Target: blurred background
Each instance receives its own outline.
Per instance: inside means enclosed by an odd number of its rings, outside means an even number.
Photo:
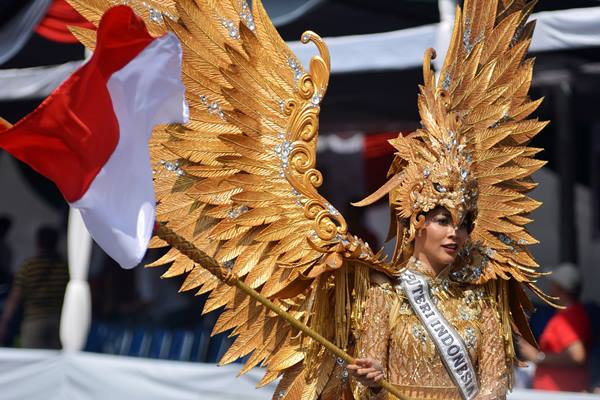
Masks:
[[[318,165],[324,176],[323,194],[348,218],[351,231],[367,239],[373,248],[383,246],[389,223],[387,203],[381,202],[365,210],[350,209],[349,203],[367,195],[383,183],[394,152],[386,140],[419,127],[416,102],[421,76],[421,61],[425,47],[435,47],[441,61],[449,40],[455,3],[451,0],[262,0],[283,38],[305,64],[316,49],[297,43],[303,31],[310,28],[326,39],[332,55],[332,74],[327,95],[322,104]],[[598,333],[600,286],[600,100],[600,0],[542,0],[535,9],[538,22],[530,54],[536,58],[531,98],[545,97],[535,116],[552,122],[533,141],[532,146],[544,148],[539,157],[549,163],[534,176],[540,184],[531,195],[544,204],[533,213],[530,231],[541,243],[531,248],[542,269],[549,272],[568,262],[576,267],[581,289],[576,295],[587,312],[586,367],[590,370],[589,392],[600,386],[598,367]],[[92,325],[84,350],[100,353],[199,362],[215,363],[228,345],[226,334],[208,336],[219,311],[201,317],[203,298],[178,292],[179,279],[160,280],[163,268],[122,270],[95,245],[90,262],[89,281],[92,293]],[[0,7],[0,116],[13,123],[30,112],[85,59],[85,49],[67,32],[66,25],[87,25],[63,0],[2,0]],[[50,225],[58,232],[57,252],[66,258],[66,230],[69,208],[54,185],[0,149],[0,311],[3,307],[20,268],[39,253],[39,228]],[[5,346],[24,346],[21,330],[23,311],[16,310],[7,319],[2,339]],[[538,312],[531,317],[534,330],[539,338],[556,311],[537,303]],[[531,386],[532,366],[515,382],[524,387]],[[151,250],[146,260],[160,257],[160,250]],[[548,290],[551,283],[542,283]]]

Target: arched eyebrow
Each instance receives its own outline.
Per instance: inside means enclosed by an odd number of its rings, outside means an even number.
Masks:
[[[437,207],[429,216],[429,218],[434,218],[438,216],[440,216],[451,219],[452,217],[451,213],[444,207]]]
[[[452,216],[452,215],[445,207],[441,207],[439,210],[439,215],[443,215],[443,216],[451,218]]]

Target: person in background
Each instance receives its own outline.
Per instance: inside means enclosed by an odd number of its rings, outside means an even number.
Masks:
[[[550,294],[558,298],[557,303],[565,308],[557,311],[547,324],[540,338],[538,350],[523,340],[519,342],[521,353],[525,360],[536,364],[536,370],[533,381],[533,388],[538,390],[579,392],[588,390],[589,379],[586,363],[588,357],[587,348],[591,338],[590,320],[583,306],[579,301],[579,297],[581,286],[581,277],[578,268],[569,263],[563,263],[550,275],[551,285]]]
[[[25,261],[16,273],[13,286],[10,292],[0,320],[0,342],[4,342],[8,325],[19,305],[22,304],[24,312],[21,328],[21,337],[22,347],[29,348],[60,349],[59,330],[60,315],[66,286],[69,280],[69,274],[67,265],[57,251],[58,231],[53,228],[45,226],[38,230],[36,235],[37,255]]]

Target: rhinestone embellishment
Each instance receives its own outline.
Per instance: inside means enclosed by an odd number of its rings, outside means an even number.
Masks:
[[[176,20],[175,16],[167,12],[162,12],[154,8],[149,4],[145,2],[140,3],[148,12],[148,16],[150,21],[157,24],[162,24],[164,21],[164,16],[174,21]],[[130,4],[130,0],[111,0],[112,5],[121,4],[127,5],[134,6]]]
[[[286,113],[285,112],[285,102],[283,100],[279,99],[278,101],[277,99],[277,103],[282,114]]]
[[[288,141],[284,141],[280,144],[277,144],[274,149],[276,156],[281,160],[280,176],[283,177],[285,176],[285,171],[289,164],[289,157],[290,153],[293,148],[293,143]]]
[[[440,193],[445,193],[447,190],[444,186],[438,183],[434,183],[433,188]]]
[[[338,210],[332,205],[330,203],[326,203],[327,208],[330,213],[334,215],[338,215],[340,214]]]
[[[234,219],[238,217],[249,210],[249,209],[247,206],[243,205],[243,206],[233,209],[228,212],[228,218],[230,219]]]
[[[295,58],[291,57],[288,60],[288,64],[294,74],[294,79],[297,81],[301,78],[304,73],[303,67],[302,66]]]
[[[185,173],[181,168],[179,162],[180,161],[169,161],[161,160],[157,163],[158,167],[162,167],[168,171],[172,172],[179,176],[181,176],[185,175]],[[153,170],[153,174],[156,174],[157,170]]]
[[[470,312],[465,309],[460,309],[459,314],[460,318],[463,320],[467,321],[472,319],[472,316]]]
[[[483,290],[481,288],[477,288],[473,290],[469,290],[465,291],[464,303],[468,306],[474,305],[478,301],[482,299],[483,299],[484,293],[483,295]]]
[[[311,100],[311,104],[316,107],[318,107],[322,99],[322,96],[317,92],[312,96]]]
[[[163,17],[161,13],[159,11],[152,8],[149,11],[149,17],[151,21],[155,23],[160,24],[163,22]]]
[[[483,37],[483,36],[482,32],[475,40],[476,41],[471,41],[472,28],[471,27],[471,21],[470,19],[466,19],[465,24],[465,29],[463,35],[463,44],[467,54],[467,56],[470,54],[476,44],[482,41]]]
[[[474,348],[476,344],[477,340],[477,337],[475,333],[475,329],[471,327],[467,327],[465,330],[465,341],[468,347]]]
[[[444,75],[444,79],[442,81],[442,89],[446,91],[449,90],[451,83],[451,74],[447,73]]]
[[[469,54],[470,54],[473,48],[473,45],[471,41],[471,23],[470,19],[466,19],[465,24],[465,29],[463,33],[463,45],[468,55]]]
[[[240,4],[242,11],[241,9],[240,15],[239,13],[240,18],[249,29],[254,32],[256,29],[255,23],[252,16],[250,8],[247,2],[245,1],[241,1]]]
[[[234,39],[240,39],[240,36],[238,28],[236,27],[234,22],[230,20],[223,18],[221,18],[221,25],[227,29],[229,36],[230,37]]]
[[[215,101],[209,102],[209,100],[207,96],[203,95],[201,97],[200,95],[200,100],[203,105],[206,106],[208,112],[211,114],[217,115],[220,119],[225,119],[225,114],[218,103]]]
[[[412,333],[415,338],[419,341],[423,343],[427,342],[427,334],[422,326],[418,324],[413,324],[412,329]]]
[[[506,235],[501,233],[501,234],[498,235],[498,239],[504,243],[508,245],[512,244],[513,243],[512,239],[511,239],[507,236]]]
[[[342,381],[345,383],[347,382],[349,374],[347,370],[348,369],[344,369],[341,374]]]
[[[517,247],[514,246],[516,245],[523,245],[528,243],[525,240],[521,239],[518,241],[514,241],[513,239],[506,235],[502,233],[499,233],[497,237],[502,243],[506,244],[513,253],[517,253],[517,252],[521,251],[521,249]]]
[[[295,202],[297,206],[302,208],[303,207],[306,200],[295,188],[292,188],[291,193],[295,198]]]

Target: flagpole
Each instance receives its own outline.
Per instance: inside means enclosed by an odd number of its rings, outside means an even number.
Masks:
[[[338,357],[349,363],[354,363],[354,358],[321,335],[295,318],[290,314],[273,303],[268,299],[246,284],[234,273],[230,270],[218,264],[215,259],[209,256],[191,243],[176,233],[165,225],[160,222],[156,232],[157,236],[217,277],[218,279],[231,286],[235,286],[285,320],[291,325],[313,339],[318,342]],[[391,384],[385,380],[381,380],[379,383],[383,388],[401,400],[407,399]]]

